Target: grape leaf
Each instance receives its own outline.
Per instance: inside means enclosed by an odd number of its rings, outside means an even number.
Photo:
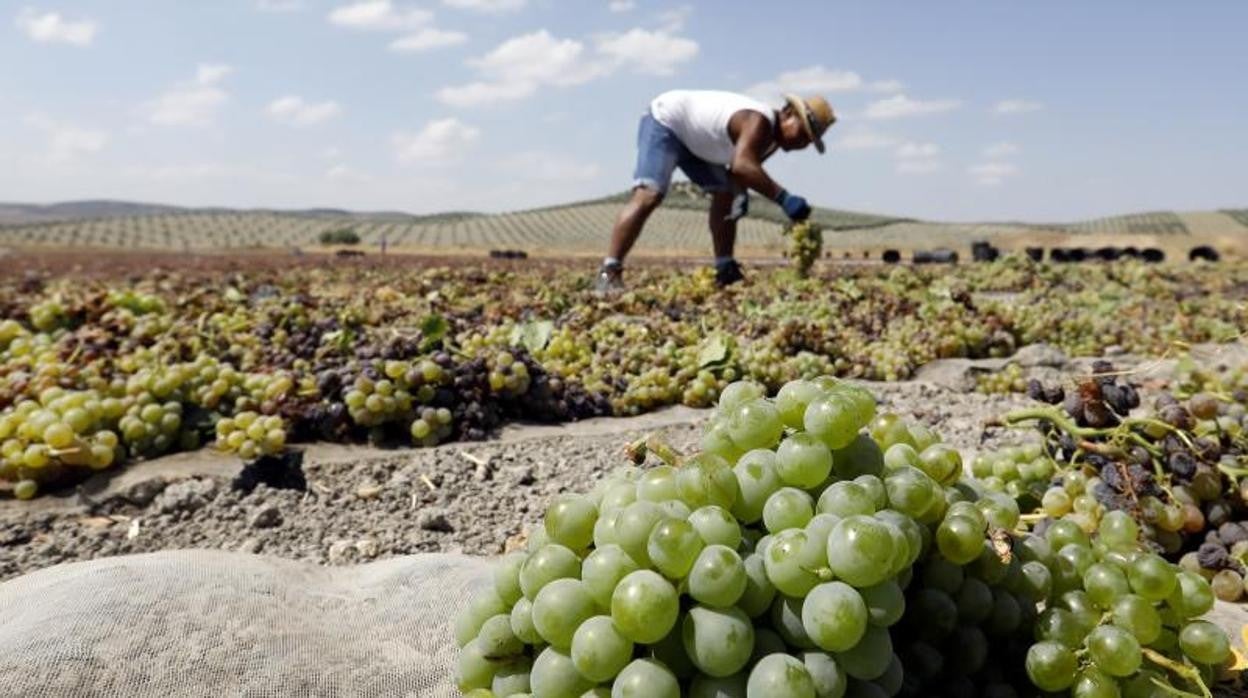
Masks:
[[[703,344],[698,355],[698,363],[700,368],[706,368],[724,363],[730,355],[732,347],[730,339],[721,334],[713,334]]]
[[[424,340],[424,344],[427,348],[440,341],[446,336],[450,329],[450,322],[444,317],[436,314],[427,316],[421,321],[420,327],[420,331]]]
[[[511,344],[524,346],[531,353],[535,353],[546,347],[554,330],[554,323],[547,320],[535,321],[513,327],[510,338]]]

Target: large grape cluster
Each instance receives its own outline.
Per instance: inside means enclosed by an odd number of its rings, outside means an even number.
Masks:
[[[787,382],[772,400],[756,382],[726,385],[698,453],[681,457],[660,441],[646,444],[662,465],[620,468],[585,494],[561,494],[550,503],[541,528],[530,535],[527,550],[505,556],[495,569],[492,585],[462,610],[453,630],[460,650],[456,682],[465,695],[569,697],[604,694],[615,697],[744,696],[766,698],[845,696],[1148,695],[1156,686],[1199,693],[1231,654],[1223,631],[1199,619],[1215,598],[1203,576],[1178,569],[1140,546],[1135,519],[1118,511],[1102,516],[1091,533],[1067,518],[1050,522],[1042,533],[1028,532],[1015,500],[965,476],[960,455],[927,429],[875,411],[875,400],[865,390],[828,378]]]

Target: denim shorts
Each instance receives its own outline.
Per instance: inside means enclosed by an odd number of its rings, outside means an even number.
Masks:
[[[662,194],[666,193],[674,171],[677,166],[688,176],[691,181],[709,193],[733,191],[733,187],[726,167],[706,162],[695,155],[684,145],[673,131],[659,122],[647,112],[641,119],[638,132],[638,157],[633,183],[634,188],[642,186]]]

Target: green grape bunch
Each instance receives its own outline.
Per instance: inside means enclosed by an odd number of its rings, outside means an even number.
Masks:
[[[236,453],[243,461],[251,461],[263,456],[278,455],[285,450],[287,442],[287,427],[282,417],[261,415],[255,412],[245,411],[230,417],[220,419],[215,426],[217,448],[222,451]]]
[[[821,257],[823,246],[823,232],[821,226],[808,220],[804,220],[792,224],[785,229],[784,235],[790,239],[790,247],[787,254],[792,261],[794,269],[800,278],[808,278],[811,274],[814,264]]]
[[[649,467],[622,466],[584,494],[561,494],[552,501],[525,548],[500,560],[486,589],[462,610],[452,629],[460,651],[455,679],[460,692],[474,696],[743,696],[750,697],[1030,695],[1110,696],[1151,694],[1155,687],[1200,695],[1231,656],[1226,634],[1201,618],[1215,599],[1205,578],[1177,568],[1142,546],[1134,519],[1122,512],[1105,512],[1090,531],[1066,518],[1032,532],[1013,495],[991,489],[964,468],[960,454],[929,429],[877,411],[867,390],[831,378],[789,381],[770,399],[760,384],[742,381],[724,387],[698,452],[683,457],[658,440],[646,442],[663,463]],[[1033,462],[1012,454],[1010,463]]]

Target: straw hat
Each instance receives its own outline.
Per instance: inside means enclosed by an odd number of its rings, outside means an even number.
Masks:
[[[828,128],[837,120],[832,108],[825,98],[818,96],[803,99],[794,94],[786,93],[783,97],[787,103],[801,118],[801,122],[804,130],[820,154],[824,153],[826,149],[822,137]]]

